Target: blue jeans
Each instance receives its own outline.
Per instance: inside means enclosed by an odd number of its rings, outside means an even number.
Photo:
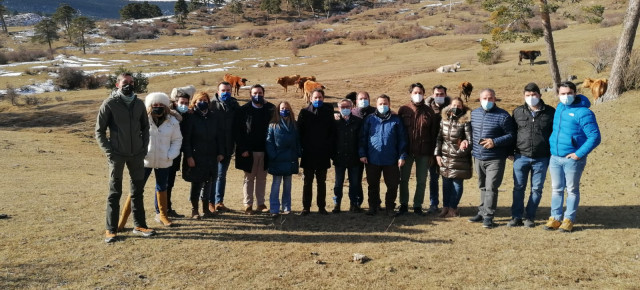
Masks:
[[[464,180],[462,179],[448,178],[444,177],[442,178],[443,190],[443,207],[448,207],[453,209],[457,209],[458,205],[463,193],[463,184]]]
[[[429,177],[430,199],[430,206],[435,206],[436,208],[439,204],[439,189],[438,180],[440,176],[439,171],[439,167],[437,163],[438,162],[433,162],[433,163],[429,168]]]
[[[531,220],[535,219],[537,209],[540,202],[546,177],[547,169],[549,165],[549,157],[531,158],[517,153],[514,157],[513,170],[514,190],[513,188],[512,218],[523,218],[524,211],[524,218]],[[525,210],[524,204],[525,192],[529,176],[531,180],[531,190]]]
[[[273,180],[271,188],[270,199],[270,213],[276,214],[279,213],[280,207],[279,191],[280,187],[281,181],[283,181],[282,203],[282,210],[291,212],[291,193],[292,179],[292,175],[282,176],[273,175]]]
[[[361,165],[356,165],[358,166],[348,167],[334,166],[335,170],[335,178],[334,195],[333,199],[335,205],[340,205],[342,200],[343,194],[343,185],[345,177],[345,171],[349,172],[348,173],[349,187],[349,191],[348,193],[350,201],[350,205],[357,206],[361,206],[363,199],[362,177],[360,174],[360,169]]]
[[[224,199],[226,184],[226,174],[228,170],[230,163],[231,159],[231,155],[225,155],[223,160],[220,162],[218,162],[218,169],[215,188],[215,204],[223,203]]]
[[[587,160],[586,156],[578,160],[552,155],[550,161],[549,168],[551,179],[552,188],[551,205],[551,216],[556,220],[561,221],[563,216],[564,190],[566,189],[567,193],[566,210],[564,213],[564,218],[575,222],[576,212],[579,204],[580,194],[579,188],[581,176],[586,165]]]
[[[170,168],[156,168],[154,169],[145,167],[145,175],[144,177],[145,185],[150,175],[152,170],[155,172],[156,184],[155,189],[156,187],[156,192],[162,191],[166,191],[168,187],[168,179]],[[157,215],[159,212],[157,194],[154,194],[154,201],[155,211]]]

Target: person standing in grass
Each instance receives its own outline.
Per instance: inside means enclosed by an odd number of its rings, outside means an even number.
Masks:
[[[471,114],[472,136],[472,154],[474,158],[474,168],[478,176],[478,180],[481,197],[477,215],[469,219],[469,222],[482,222],[484,228],[492,228],[496,225],[492,222],[497,206],[499,187],[502,181],[504,174],[507,156],[511,155],[513,151],[513,143],[515,139],[515,126],[512,118],[507,111],[500,108],[495,105],[496,100],[495,91],[487,88],[480,91],[480,99],[481,107],[473,110]]]
[[[105,154],[109,165],[109,192],[107,200],[105,242],[109,243],[116,242],[119,213],[119,203],[122,193],[122,180],[124,168],[126,165],[130,176],[130,205],[133,212],[134,227],[133,233],[147,237],[155,235],[155,231],[146,226],[143,198],[145,180],[144,159],[147,153],[149,141],[149,122],[145,105],[134,92],[134,79],[130,73],[121,73],[116,80],[116,88],[100,107],[95,128],[95,135],[98,144]]]
[[[268,171],[273,177],[270,195],[270,212],[273,218],[279,216],[281,208],[283,214],[289,214],[291,211],[291,197],[292,175],[298,174],[299,170],[298,158],[301,156],[301,148],[293,110],[289,102],[283,101],[278,106],[278,111],[274,113],[269,124],[266,140],[266,156],[268,160]],[[281,203],[279,194],[281,182],[283,186],[282,197]]]
[[[360,174],[363,164],[360,162],[358,153],[362,123],[362,119],[351,114],[353,105],[352,101],[345,98],[338,103],[339,111],[340,109],[339,118],[336,122],[337,134],[336,133],[335,151],[336,153],[333,158],[333,163],[335,170],[334,205],[333,213],[341,213],[341,203],[343,196],[343,187],[346,171],[348,175],[349,185],[349,189],[348,193],[350,203],[349,212],[361,212],[361,205],[363,201],[362,176]]]
[[[539,87],[534,83],[529,83],[524,88],[524,104],[516,108],[512,113],[517,129],[517,134],[514,155],[509,157],[513,162],[513,177],[514,183],[512,208],[512,218],[507,226],[514,227],[519,226],[534,227],[536,212],[541,199],[544,184],[549,164],[550,154],[549,138],[552,132],[555,109],[542,101]],[[531,190],[526,207],[524,205],[525,192],[529,178],[531,182]]]
[[[264,97],[265,91],[263,86],[257,84],[252,86],[250,90],[251,100],[242,106],[236,113],[235,127],[234,131],[236,142],[236,168],[243,170],[244,174],[243,190],[244,198],[244,209],[246,214],[253,214],[254,193],[255,191],[255,201],[257,204],[256,213],[269,212],[265,203],[265,193],[268,162],[265,157],[267,133],[270,121],[275,113],[275,105],[266,101]]]
[[[369,215],[376,215],[381,204],[380,193],[380,185],[381,175],[383,175],[387,191],[385,199],[386,212],[388,216],[395,216],[395,202],[397,195],[398,185],[400,181],[400,168],[405,164],[407,141],[405,130],[401,118],[390,111],[390,97],[383,94],[378,97],[376,102],[377,106],[377,111],[369,117],[366,118],[363,124],[359,151],[360,161],[366,165],[368,189],[368,197],[369,209],[366,214]]]
[[[450,105],[452,99],[447,94],[447,88],[442,85],[435,85],[432,89],[433,94],[427,98],[425,102],[432,108],[437,118],[436,123],[439,123],[442,109]],[[440,175],[438,174],[439,168],[438,164],[434,161],[429,168],[429,182],[430,202],[430,206],[426,213],[433,214],[438,213],[439,197],[439,187],[438,182]]]
[[[587,97],[583,95],[576,95],[576,85],[568,81],[560,84],[558,91],[558,97],[560,101],[555,112],[552,132],[549,140],[551,153],[549,168],[551,179],[552,192],[551,201],[551,215],[544,228],[548,230],[558,230],[562,232],[571,232],[575,221],[580,198],[580,179],[587,162],[587,155],[601,143],[601,136],[595,115],[589,108],[591,104]],[[566,188],[567,193],[566,210],[563,214],[564,192]]]
[[[303,209],[299,215],[305,216],[309,214],[312,201],[312,191],[314,176],[315,176],[317,187],[317,200],[318,212],[321,214],[328,214],[325,208],[326,204],[326,177],[328,168],[331,166],[330,159],[333,153],[336,131],[332,105],[324,102],[325,95],[323,89],[315,89],[311,94],[310,103],[308,107],[302,109],[298,115],[297,126],[298,126],[302,149],[301,167],[303,168],[304,179],[303,190]]]
[[[400,107],[398,114],[403,122],[408,138],[408,143],[407,156],[404,165],[401,170],[400,193],[400,207],[397,215],[408,213],[409,191],[409,181],[414,162],[415,164],[415,172],[416,186],[413,201],[413,210],[415,214],[421,215],[425,215],[422,209],[426,188],[427,174],[433,160],[433,154],[439,127],[439,119],[429,105],[426,104],[424,99],[425,89],[421,83],[415,83],[410,86],[409,91],[411,99],[407,104]]]
[[[472,177],[471,143],[472,141],[471,118],[471,110],[463,102],[462,98],[454,98],[450,105],[442,110],[440,123],[435,152],[436,159],[439,170],[443,180],[443,210],[438,217],[459,217],[458,205],[463,193],[464,180]]]

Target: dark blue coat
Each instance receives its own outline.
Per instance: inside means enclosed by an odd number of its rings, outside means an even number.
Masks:
[[[270,123],[268,129],[266,141],[266,154],[268,162],[268,172],[273,175],[282,176],[297,174],[299,171],[299,166],[298,159],[301,155],[299,136],[294,122],[287,125]]]
[[[361,138],[359,153],[359,157],[367,157],[368,163],[380,166],[384,166],[397,164],[398,160],[406,158],[407,142],[407,138],[405,130],[400,117],[394,114],[390,114],[382,118],[375,113],[367,117],[364,121]]]
[[[471,122],[473,135],[472,142],[472,156],[480,160],[502,159],[513,154],[514,143],[516,134],[514,121],[507,111],[495,106],[486,112],[482,107],[473,110],[471,116]],[[495,147],[487,149],[478,143],[483,138],[493,139]]]

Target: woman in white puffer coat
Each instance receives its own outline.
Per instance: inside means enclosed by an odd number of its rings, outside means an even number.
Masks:
[[[167,192],[169,169],[173,163],[173,159],[177,157],[180,153],[182,142],[182,136],[179,122],[170,112],[170,102],[169,98],[166,94],[159,92],[155,92],[147,95],[145,99],[145,104],[149,120],[150,128],[148,151],[144,159],[145,175],[145,184],[153,169],[156,179],[156,202],[158,205],[158,212],[155,218],[156,221],[166,226],[171,226],[172,222],[167,215]],[[119,224],[123,229],[130,211],[130,207],[125,206],[130,203],[125,203]]]

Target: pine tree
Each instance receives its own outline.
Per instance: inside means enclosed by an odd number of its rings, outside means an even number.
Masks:
[[[51,19],[44,19],[34,26],[34,34],[31,39],[33,42],[37,42],[42,44],[47,43],[51,52],[52,50],[52,42],[59,39],[59,36],[57,32],[58,28],[56,22]]]
[[[89,18],[84,16],[80,16],[72,20],[71,29],[76,39],[76,43],[82,48],[84,54],[86,54],[86,50],[87,42],[85,36],[88,32],[95,28],[95,22]]]
[[[72,41],[70,29],[72,20],[78,13],[76,9],[65,3],[61,3],[59,7],[56,10],[53,15],[53,20],[59,24],[63,26],[68,39],[70,42]]]

